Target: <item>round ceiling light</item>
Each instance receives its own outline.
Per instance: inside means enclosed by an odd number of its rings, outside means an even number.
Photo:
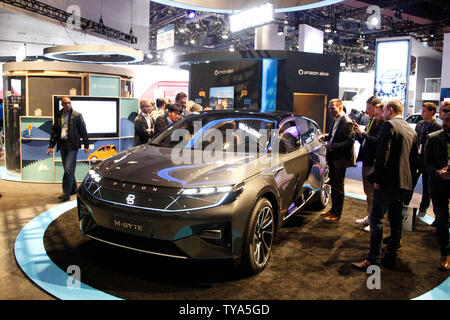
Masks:
[[[109,64],[123,64],[140,62],[144,60],[144,55],[141,51],[131,48],[115,46],[93,45],[72,45],[70,46],[57,46],[46,48],[44,50],[44,56],[50,59],[63,61],[88,63]]]
[[[226,0],[216,0],[212,1],[198,0],[153,0],[151,1],[170,6],[191,10],[230,14],[240,10],[249,6],[249,2],[255,6],[269,2],[266,0],[232,0],[234,1]],[[316,8],[342,2],[343,0],[285,0],[281,1],[277,1],[273,2],[275,13],[296,11]]]

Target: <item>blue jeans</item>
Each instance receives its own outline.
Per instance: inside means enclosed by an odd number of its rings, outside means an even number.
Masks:
[[[75,174],[76,162],[78,150],[71,150],[67,148],[67,142],[60,142],[60,149],[62,161],[63,162],[64,172],[62,184],[63,193],[68,195],[75,194],[77,187],[75,179]]]
[[[372,203],[369,214],[370,233],[370,249],[367,259],[373,264],[379,265],[383,238],[383,224],[382,220],[387,210],[391,231],[390,239],[387,246],[386,255],[395,258],[397,249],[399,247],[401,238],[403,220],[402,211],[403,205],[408,193],[408,190],[401,189],[379,190],[374,189]]]

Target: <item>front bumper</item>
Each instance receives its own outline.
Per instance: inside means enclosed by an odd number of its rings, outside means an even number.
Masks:
[[[249,201],[242,201],[242,194],[234,201],[220,206],[197,210],[172,212],[166,212],[150,210],[144,210],[123,204],[104,201],[93,196],[82,185],[78,191],[78,214],[80,229],[85,236],[114,245],[152,254],[184,259],[231,259],[239,261],[242,244],[242,235],[247,221],[247,217],[251,210]]]

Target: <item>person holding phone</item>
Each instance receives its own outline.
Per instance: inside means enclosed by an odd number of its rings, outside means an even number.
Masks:
[[[450,268],[450,255],[449,234],[448,230],[449,226],[449,208],[450,186],[450,105],[447,105],[442,108],[442,125],[443,129],[429,134],[425,147],[424,154],[424,165],[429,177],[429,191],[433,206],[433,210],[436,218],[434,225],[436,229],[439,244],[441,252],[441,259],[439,267],[441,271],[448,271]]]

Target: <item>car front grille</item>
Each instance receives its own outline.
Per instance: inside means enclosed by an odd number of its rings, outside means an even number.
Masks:
[[[191,210],[198,210],[217,206],[223,203],[229,195],[226,193],[219,193],[207,195],[200,195],[192,196],[179,194],[179,189],[175,191],[173,188],[166,188],[147,186],[144,193],[141,186],[131,188],[135,185],[123,183],[125,188],[120,191],[121,185],[114,185],[109,181],[102,179],[98,183],[88,176],[84,182],[84,187],[91,195],[99,200],[115,204],[148,210],[175,212],[179,212]]]

